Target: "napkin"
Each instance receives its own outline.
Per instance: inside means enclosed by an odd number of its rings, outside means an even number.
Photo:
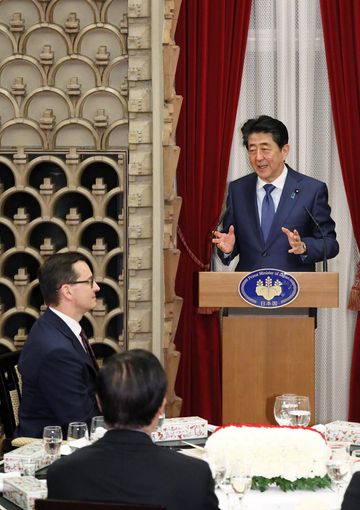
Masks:
[[[6,478],[10,478],[22,476],[20,471],[12,471],[14,472],[0,473],[0,492],[3,492],[3,480]]]

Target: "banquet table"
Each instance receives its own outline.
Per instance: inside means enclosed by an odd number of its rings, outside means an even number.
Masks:
[[[337,503],[337,499],[335,493],[329,489],[321,489],[315,492],[307,491],[297,491],[285,493],[275,487],[271,487],[266,491],[262,493],[258,491],[250,491],[244,499],[242,507],[239,503],[235,495],[230,495],[228,503],[224,493],[217,491],[217,494],[221,510],[316,510],[337,510],[341,507]],[[0,496],[0,510],[4,509],[9,510],[19,510],[18,506]]]
[[[229,495],[228,500],[223,492],[218,490],[216,492],[218,497],[221,510],[308,510],[340,510],[340,503],[335,492],[329,489],[320,489],[314,492],[301,490],[295,491],[284,492],[274,486],[262,493],[256,490],[251,490],[245,497],[241,506],[235,494]]]

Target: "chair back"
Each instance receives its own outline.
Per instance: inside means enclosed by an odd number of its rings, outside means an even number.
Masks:
[[[47,499],[37,499],[35,502],[35,510],[166,510],[166,506],[156,505],[148,505],[123,503],[90,501],[82,501]]]
[[[17,366],[21,350],[13,352],[5,353],[0,355],[0,418],[3,425],[5,437],[9,438],[13,437],[14,430],[18,424],[19,418],[18,414],[21,397],[21,384],[19,374],[17,370]]]

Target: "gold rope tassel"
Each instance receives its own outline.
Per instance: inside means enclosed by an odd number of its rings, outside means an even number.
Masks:
[[[355,279],[355,281],[353,285],[350,293],[348,305],[348,309],[355,311],[360,311],[360,262],[358,262],[357,265],[357,269]]]

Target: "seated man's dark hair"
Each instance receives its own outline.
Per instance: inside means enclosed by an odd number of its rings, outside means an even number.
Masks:
[[[97,393],[105,420],[109,426],[117,428],[141,428],[150,424],[160,407],[166,394],[167,384],[166,374],[160,362],[151,352],[140,349],[134,349],[113,356],[107,360],[105,364],[99,372],[97,380]]]
[[[256,118],[247,120],[244,124],[241,129],[243,138],[243,144],[248,150],[248,140],[249,136],[253,133],[270,133],[274,141],[276,142],[280,149],[288,143],[288,131],[286,127],[282,122],[277,119],[264,115],[262,115]]]
[[[40,268],[38,274],[40,289],[43,296],[44,300],[47,305],[58,305],[59,301],[58,290],[65,283],[75,282],[78,277],[72,266],[79,261],[83,261],[88,264],[87,259],[82,255],[76,252],[65,252],[63,253],[57,253],[48,257]]]

